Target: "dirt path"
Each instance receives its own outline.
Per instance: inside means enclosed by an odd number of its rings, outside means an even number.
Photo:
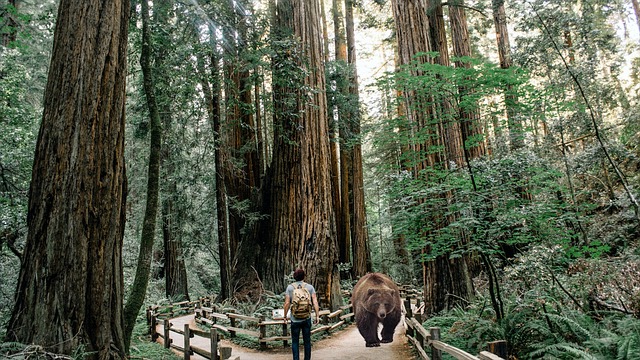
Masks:
[[[383,344],[379,347],[373,348],[367,348],[355,325],[351,325],[339,332],[335,332],[329,337],[313,343],[312,353],[313,359],[322,360],[367,360],[371,359],[398,360],[410,360],[416,358],[406,341],[404,321],[402,320],[396,329],[393,343]],[[291,349],[280,347],[263,351],[243,348],[225,339],[220,341],[220,346],[232,346],[232,355],[239,355],[241,360],[291,360]],[[197,328],[192,315],[171,319],[174,328],[182,329],[188,322],[192,328]],[[209,339],[196,336],[191,339],[191,344],[200,348],[209,349]],[[182,346],[183,342],[182,335],[171,332],[171,337],[176,345]],[[194,360],[207,360],[197,354],[190,357]],[[157,331],[162,332],[162,327],[158,326]],[[162,342],[161,337],[158,342]]]

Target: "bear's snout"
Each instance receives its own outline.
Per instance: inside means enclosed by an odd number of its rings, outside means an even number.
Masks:
[[[380,311],[378,312],[378,316],[380,319],[384,319],[386,316],[386,311],[382,310],[384,311]]]

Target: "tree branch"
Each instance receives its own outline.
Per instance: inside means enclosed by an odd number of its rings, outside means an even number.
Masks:
[[[444,6],[448,6],[459,7],[471,10],[476,12],[482,15],[483,16],[488,18],[488,17],[484,12],[479,9],[469,6],[460,3],[452,2],[454,3],[447,2],[442,3],[443,8]]]
[[[634,208],[636,218],[640,223],[640,206],[629,188],[625,177],[620,170],[611,157],[603,141],[599,131],[599,127],[596,120],[595,112],[592,107],[579,80],[570,67],[545,23],[535,8],[533,10],[544,30],[560,57],[567,71],[576,85],[583,100],[588,109],[594,130],[595,135],[608,161],[615,171],[615,172],[622,184]]]

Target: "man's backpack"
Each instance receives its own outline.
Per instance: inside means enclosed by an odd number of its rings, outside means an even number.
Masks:
[[[294,289],[291,304],[291,311],[294,317],[298,319],[305,319],[310,317],[311,313],[312,302],[310,293],[307,288],[306,283],[303,282],[299,284],[292,284]]]

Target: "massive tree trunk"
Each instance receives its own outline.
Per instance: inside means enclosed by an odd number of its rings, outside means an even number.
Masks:
[[[40,345],[52,352],[71,354],[82,346],[89,354],[88,359],[123,359],[125,355],[122,304],[123,295],[122,244],[124,231],[126,183],[124,165],[125,85],[128,20],[130,9],[129,1],[113,1],[105,3],[94,0],[61,0],[55,29],[54,46],[47,84],[42,122],[37,142],[29,195],[28,218],[29,229],[16,294],[16,301],[7,330],[7,340]]]
[[[347,57],[350,70],[349,74],[349,114],[346,126],[349,130],[350,137],[347,139],[345,155],[349,156],[350,175],[348,184],[349,204],[349,212],[351,216],[351,233],[353,260],[353,275],[358,278],[372,271],[365,206],[363,170],[362,166],[361,131],[360,122],[361,118],[359,96],[359,89],[357,73],[357,60],[352,0],[345,0],[345,15],[347,39]]]
[[[142,44],[140,62],[143,75],[143,85],[149,110],[151,135],[147,185],[147,200],[143,223],[139,252],[134,281],[124,310],[125,332],[125,342],[128,351],[130,340],[136,321],[138,313],[143,305],[149,278],[158,209],[159,195],[159,174],[162,143],[162,127],[155,92],[155,88],[151,64],[152,48],[150,28],[149,10],[148,1],[143,1],[141,6],[142,28]]]
[[[269,201],[270,231],[263,248],[261,269],[264,285],[280,293],[286,286],[285,276],[293,271],[296,266],[301,266],[306,270],[308,280],[315,286],[322,304],[334,308],[341,304],[338,267],[338,251],[336,241],[336,225],[331,199],[330,158],[323,58],[319,8],[318,0],[300,1],[283,0],[278,2],[276,21],[274,25],[274,48],[275,54],[273,68],[275,141],[268,197]]]
[[[414,176],[419,181],[434,181],[426,178],[423,170],[437,167],[447,170],[450,163],[463,164],[463,155],[459,124],[447,98],[437,98],[432,94],[421,94],[419,89],[404,89],[405,103],[412,142],[412,146],[406,151],[413,152],[407,157],[418,159],[411,164]],[[393,7],[399,47],[400,64],[405,65],[410,63],[418,52],[429,51],[438,51],[439,55],[434,61],[443,66],[449,66],[449,61],[442,5],[439,0],[429,1],[427,10],[422,7],[424,3],[419,1],[396,0]],[[434,313],[451,306],[453,300],[470,298],[472,293],[467,285],[470,283],[465,261],[460,259],[450,260],[448,253],[434,257],[434,259],[423,263],[423,275],[426,309],[427,313]],[[441,209],[435,208],[430,211],[430,223],[437,224],[429,235],[425,232],[424,236],[436,235],[439,230],[454,220],[454,216],[448,215]],[[442,204],[450,204],[453,198],[452,193],[447,191],[440,195]],[[424,256],[432,257],[433,249],[427,245],[423,250]],[[434,145],[440,145],[445,150],[435,154],[431,149]],[[415,199],[422,205],[427,199]],[[460,244],[453,243],[448,246],[453,249]],[[417,59],[425,62],[431,59]],[[424,104],[435,103],[433,107]],[[428,137],[434,140],[420,140]],[[448,294],[456,295],[455,299]],[[414,70],[418,75],[420,70]]]

